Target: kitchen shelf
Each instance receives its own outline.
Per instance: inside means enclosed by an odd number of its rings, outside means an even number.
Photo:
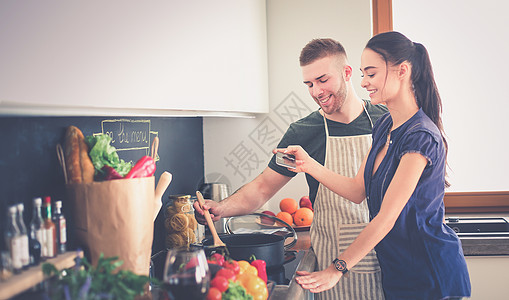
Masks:
[[[29,269],[23,271],[19,274],[14,275],[5,281],[0,282],[0,299],[8,299],[20,293],[25,291],[39,283],[45,279],[42,270],[42,264],[46,262],[54,265],[59,270],[71,267],[75,265],[75,258],[78,256],[83,257],[83,251],[72,251],[57,256],[57,257],[49,259],[44,262],[42,262],[37,266],[30,267]]]

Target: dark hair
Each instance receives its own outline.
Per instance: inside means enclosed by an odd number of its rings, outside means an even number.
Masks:
[[[332,55],[339,55],[344,56],[345,60],[347,57],[346,52],[343,46],[339,42],[329,38],[325,38],[321,39],[314,39],[311,41],[302,49],[299,60],[300,62],[300,66],[304,66],[324,57]]]
[[[376,35],[369,40],[366,47],[381,55],[386,62],[396,66],[407,60],[411,65],[411,78],[418,107],[422,109],[426,114],[436,125],[440,131],[444,143],[447,157],[448,145],[445,136],[441,115],[442,111],[442,102],[435,82],[431,62],[427,50],[422,44],[413,42],[401,33],[392,31],[393,32],[386,32]],[[449,184],[446,179],[446,185],[448,188]]]

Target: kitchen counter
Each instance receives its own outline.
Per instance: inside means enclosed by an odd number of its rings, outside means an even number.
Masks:
[[[309,250],[310,246],[311,248],[310,238],[310,234],[309,230],[305,230],[307,231],[297,231],[297,241],[295,245],[290,249],[293,250],[297,250],[295,251],[304,250]]]
[[[488,238],[476,237],[459,237],[462,244],[463,251],[465,256],[482,256],[501,255],[505,255],[509,256],[509,238],[487,237]]]
[[[306,271],[310,272],[315,270],[316,262],[316,257],[314,253],[310,248],[310,235],[309,230],[305,231],[297,231],[297,243],[289,250],[300,251],[305,252],[298,266],[296,271]],[[290,300],[309,299],[313,299],[312,294],[309,292],[301,288],[300,285],[295,282],[293,277],[289,284],[290,285],[277,285],[274,289],[269,300]]]

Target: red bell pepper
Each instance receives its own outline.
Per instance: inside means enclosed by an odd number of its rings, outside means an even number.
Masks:
[[[251,263],[251,265],[255,267],[258,271],[258,277],[260,277],[266,284],[267,280],[266,263],[264,260],[257,259],[253,257],[255,260],[254,259]]]
[[[148,156],[143,156],[143,157],[139,159],[136,163],[131,169],[129,173],[124,177],[127,178],[136,178],[147,177],[152,176],[155,172],[156,167],[155,162],[152,157]]]
[[[108,165],[104,165],[101,170],[105,173],[104,177],[104,181],[105,180],[122,179],[123,177],[112,167]]]

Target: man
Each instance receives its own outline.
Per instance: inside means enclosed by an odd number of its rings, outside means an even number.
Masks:
[[[277,148],[285,148],[290,145],[301,145],[310,156],[330,169],[346,176],[354,177],[358,170],[371,145],[371,132],[374,122],[387,112],[386,106],[374,106],[368,101],[360,100],[353,89],[352,80],[352,68],[348,64],[345,50],[340,43],[331,39],[315,39],[308,43],[302,50],[300,57],[303,81],[308,87],[311,96],[320,107],[320,109],[291,124]],[[317,182],[314,178],[306,174],[310,198],[313,203],[314,217],[310,230],[311,243],[317,257],[319,271],[325,268],[350,244],[369,221],[368,211],[366,201],[359,205],[342,198]],[[266,169],[252,181],[243,186],[229,197],[220,202],[207,201],[204,208],[209,210],[214,220],[224,217],[248,214],[260,208],[296,174],[276,164],[274,155]],[[379,265],[373,250],[369,255],[351,270],[351,274],[332,289],[316,295],[317,299],[383,299]],[[195,214],[199,222],[204,225],[203,212],[195,202]]]

